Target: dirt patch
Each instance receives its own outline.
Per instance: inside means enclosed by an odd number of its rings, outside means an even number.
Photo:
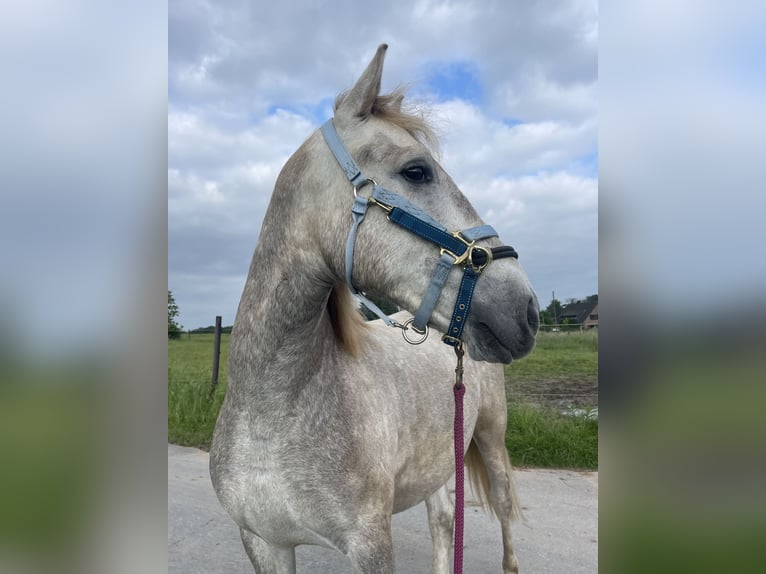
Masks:
[[[594,377],[564,377],[533,381],[515,380],[506,376],[506,393],[508,401],[531,404],[552,408],[558,410],[565,410],[571,408],[592,408],[598,406],[598,380]]]

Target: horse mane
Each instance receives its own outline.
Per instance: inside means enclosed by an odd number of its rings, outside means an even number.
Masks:
[[[336,339],[347,352],[356,357],[361,355],[368,328],[366,321],[355,303],[355,299],[345,284],[336,284],[330,294],[327,305],[328,314]]]
[[[377,117],[403,129],[424,145],[436,155],[438,151],[438,137],[433,127],[427,118],[428,110],[423,106],[417,106],[409,105],[404,108],[402,104],[407,90],[404,86],[399,86],[390,93],[378,95],[375,100],[372,107],[372,115]],[[337,110],[349,91],[343,91],[337,97],[334,104],[334,110]]]

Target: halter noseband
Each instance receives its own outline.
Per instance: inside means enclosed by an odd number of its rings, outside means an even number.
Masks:
[[[493,260],[508,257],[519,259],[514,247],[506,246],[492,248],[476,245],[477,240],[498,236],[495,230],[487,224],[454,232],[449,231],[427,213],[399,195],[378,185],[374,180],[363,175],[360,169],[342,143],[331,118],[321,128],[325,141],[354,188],[353,223],[347,239],[345,256],[347,285],[363,304],[390,326],[402,328],[405,340],[412,344],[422,343],[428,336],[427,324],[452,267],[461,264],[464,271],[453,313],[447,332],[441,339],[455,348],[462,343],[462,333],[468,314],[476,282],[481,273]],[[357,231],[370,204],[375,204],[386,212],[389,220],[438,246],[441,254],[434,274],[414,318],[402,324],[390,318],[362,293],[354,288],[352,280],[353,258]],[[357,191],[369,183],[373,189],[370,198],[360,196]],[[413,330],[423,338],[417,339],[408,338],[407,331],[410,324]]]

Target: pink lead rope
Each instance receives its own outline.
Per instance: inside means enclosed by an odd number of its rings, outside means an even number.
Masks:
[[[454,388],[455,404],[454,433],[455,466],[456,470],[455,477],[455,521],[454,544],[454,557],[453,574],[462,574],[463,558],[464,505],[464,451],[463,428],[463,397],[465,393],[465,387],[462,382],[463,376],[463,352],[462,342],[455,347],[455,352],[457,356],[456,379]]]

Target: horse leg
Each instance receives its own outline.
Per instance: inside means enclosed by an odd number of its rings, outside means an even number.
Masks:
[[[490,483],[490,503],[501,524],[503,547],[503,574],[518,574],[519,570],[518,561],[513,549],[511,531],[511,523],[513,516],[519,512],[512,476],[512,469],[504,441],[505,436],[506,416],[501,416],[496,418],[488,417],[480,417],[475,430],[473,438],[478,448],[487,472]]]
[[[239,529],[246,552],[252,563],[256,574],[296,574],[295,547],[279,547],[271,545],[259,537],[252,533],[243,529]]]
[[[352,533],[347,539],[346,555],[360,574],[394,574],[394,564],[393,545],[391,531],[391,518],[389,514],[377,525],[367,524],[361,532]]]
[[[448,574],[450,553],[453,540],[453,533],[455,513],[454,502],[448,491],[446,483],[425,500],[428,516],[429,526],[432,539],[433,549],[432,574]]]

